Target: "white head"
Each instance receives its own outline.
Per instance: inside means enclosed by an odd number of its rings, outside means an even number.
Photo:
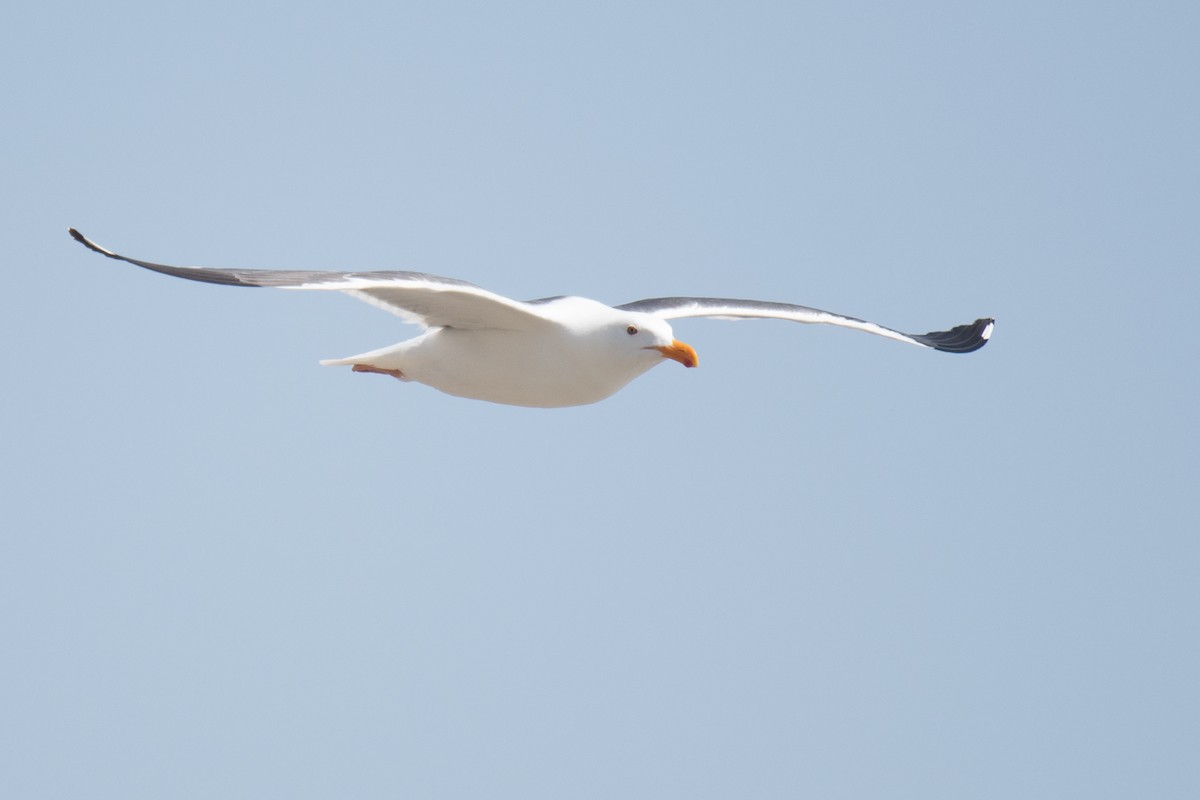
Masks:
[[[617,311],[619,317],[604,325],[604,338],[612,347],[634,352],[640,360],[645,359],[648,363],[647,368],[656,364],[663,358],[674,360],[690,368],[698,365],[698,356],[692,347],[675,339],[671,326],[664,320],[647,313]]]
[[[592,356],[615,365],[619,363],[632,368],[637,375],[658,364],[665,358],[676,361],[687,367],[697,367],[698,359],[693,348],[675,339],[671,326],[664,320],[649,313],[620,310],[589,299],[577,297],[561,297],[544,306],[541,313],[575,335],[576,348],[592,351]]]

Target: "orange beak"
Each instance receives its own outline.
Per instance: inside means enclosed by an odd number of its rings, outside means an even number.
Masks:
[[[698,366],[698,358],[694,349],[685,343],[675,340],[669,346],[657,346],[647,349],[656,349],[666,358],[677,361],[686,367],[691,368]]]

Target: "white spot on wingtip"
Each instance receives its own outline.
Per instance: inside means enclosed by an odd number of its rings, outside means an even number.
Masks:
[[[994,322],[990,322],[985,328],[981,334],[981,338],[985,340],[989,340],[994,328]]]

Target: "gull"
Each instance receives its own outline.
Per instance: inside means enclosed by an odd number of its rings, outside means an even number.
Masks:
[[[559,296],[519,302],[458,279],[407,271],[364,272],[214,268],[166,265],[130,258],[101,247],[71,228],[68,233],[84,246],[107,257],[180,278],[223,285],[343,292],[424,328],[420,335],[387,347],[344,358],[324,360],[320,364],[349,366],[356,372],[381,374],[424,384],[451,395],[509,405],[550,408],[590,404],[605,399],[668,358],[690,368],[698,365],[696,350],[675,338],[668,320],[699,317],[723,319],[773,319],[840,326],[939,351],[968,354],[986,345],[995,322],[988,317],[949,329],[914,336],[856,318],[790,303],[703,297],[654,297],[612,307],[583,297]]]

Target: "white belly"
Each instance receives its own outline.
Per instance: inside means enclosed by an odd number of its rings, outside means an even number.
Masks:
[[[440,329],[407,343],[395,364],[408,379],[425,384],[451,395],[521,406],[556,407],[589,404],[610,396],[657,363],[655,358],[637,359],[607,357],[583,339],[550,337],[533,332],[516,331]]]

